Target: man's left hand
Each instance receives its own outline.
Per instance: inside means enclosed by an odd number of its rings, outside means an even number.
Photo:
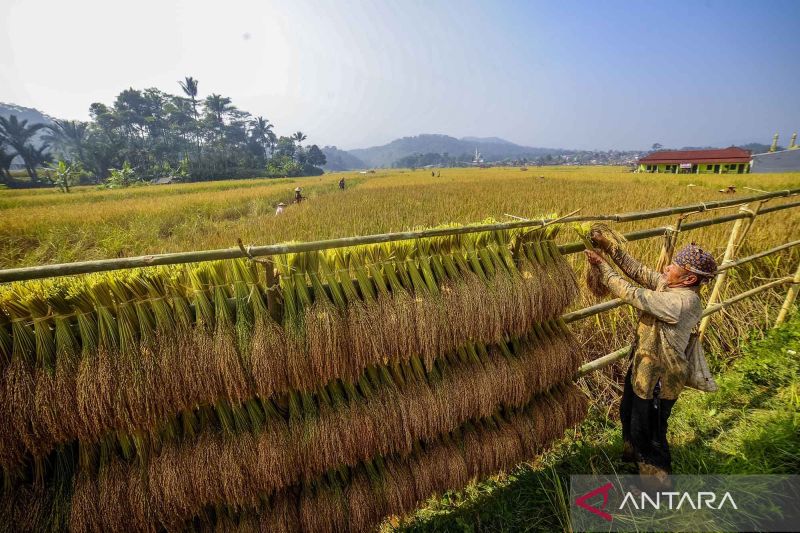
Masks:
[[[604,262],[604,260],[602,256],[596,252],[591,250],[585,250],[584,252],[590,264],[594,265],[598,265]]]

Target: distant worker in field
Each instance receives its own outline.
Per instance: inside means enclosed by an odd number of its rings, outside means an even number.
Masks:
[[[344,190],[345,188],[345,180],[343,176],[339,181],[338,184],[338,186],[340,190]]]
[[[305,198],[302,195],[302,191],[300,187],[296,187],[294,190],[295,195],[294,198],[294,202],[298,204],[302,202],[301,201]]]
[[[282,202],[280,202],[277,206],[275,214],[277,216],[283,214],[286,206],[286,204]]]
[[[667,441],[667,423],[673,407],[689,376],[689,366],[686,354],[692,332],[702,318],[703,308],[699,296],[700,286],[714,277],[717,266],[713,256],[692,243],[679,251],[671,264],[665,267],[663,274],[642,265],[601,233],[595,231],[590,235],[596,246],[607,254],[627,276],[642,286],[637,286],[624,279],[595,251],[586,251],[588,261],[600,269],[602,282],[612,294],[640,311],[635,338],[631,348],[632,360],[627,372],[620,408],[623,442],[623,460],[637,463],[640,475],[656,476],[659,483],[669,487],[667,475],[671,473],[671,457]]]

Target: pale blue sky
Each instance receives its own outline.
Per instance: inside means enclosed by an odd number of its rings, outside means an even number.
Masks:
[[[310,142],[353,148],[380,144],[401,136],[425,133],[502,137],[523,144],[548,147],[638,149],[658,142],[670,146],[768,142],[777,130],[784,141],[800,124],[800,1],[610,2],[277,1],[244,2],[143,0],[131,1],[4,0],[0,5],[0,101],[35,107],[57,117],[86,119],[91,101],[112,102],[115,95],[129,86],[179,92],[177,81],[187,74],[199,78],[202,96],[215,92],[230,96],[238,107],[273,120],[279,133],[306,131]]]

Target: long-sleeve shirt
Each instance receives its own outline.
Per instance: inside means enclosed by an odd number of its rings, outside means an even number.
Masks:
[[[661,381],[660,397],[664,399],[677,399],[688,377],[689,369],[685,353],[691,333],[701,319],[703,310],[697,289],[685,287],[672,288],[668,286],[664,277],[657,272],[641,264],[618,247],[610,256],[624,273],[642,286],[637,286],[624,279],[608,264],[604,262],[599,265],[604,283],[612,294],[640,311],[634,346],[632,381],[633,390],[640,398],[651,399],[657,382]]]

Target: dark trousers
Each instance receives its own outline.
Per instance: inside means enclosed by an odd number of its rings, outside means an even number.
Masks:
[[[667,440],[668,419],[676,400],[666,400],[658,398],[660,390],[660,382],[656,385],[652,399],[641,399],[634,391],[631,384],[632,364],[628,370],[625,380],[624,390],[620,405],[620,415],[622,426],[623,440],[631,444],[635,453],[637,461],[647,463],[671,473],[671,457]]]

